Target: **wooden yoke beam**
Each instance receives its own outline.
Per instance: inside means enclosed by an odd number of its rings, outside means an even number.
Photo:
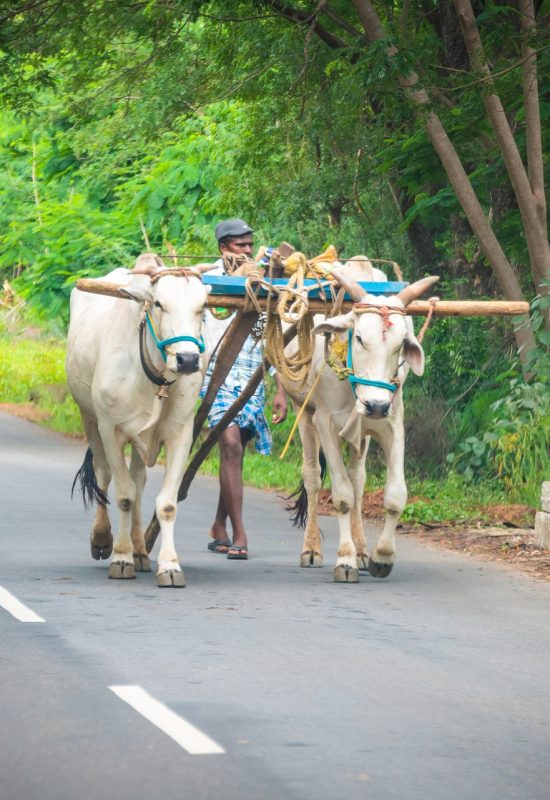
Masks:
[[[433,313],[435,317],[445,317],[449,316],[466,317],[489,316],[512,316],[528,314],[530,310],[529,304],[524,301],[448,300],[439,300],[435,305]],[[76,283],[76,288],[83,291],[111,296],[126,299],[125,295],[119,292],[119,287],[115,284],[94,279],[79,279]],[[232,295],[210,294],[207,300],[207,306],[224,307],[230,309],[245,309],[249,298]],[[426,316],[432,307],[428,300],[418,300],[410,303],[407,307],[407,313],[412,316]],[[309,301],[309,310],[313,313],[325,313],[330,306],[329,302],[310,296]],[[261,309],[266,310],[267,297],[259,297],[258,302]],[[346,311],[351,309],[353,302],[345,300],[341,310]]]
[[[529,313],[530,309],[529,303],[520,301],[488,301],[466,300],[438,300],[434,307],[433,316],[438,317],[445,317],[452,316],[463,317],[520,315]],[[247,299],[233,295],[210,295],[206,304],[218,307],[225,307],[233,309],[242,307]],[[410,303],[406,309],[408,314],[412,316],[427,316],[433,304],[425,300],[418,300]],[[310,297],[308,303],[309,311],[314,314],[325,314],[330,306],[328,302],[316,298]],[[350,311],[353,305],[352,301],[344,300],[342,307],[342,312]],[[259,297],[260,308],[265,309],[266,298]]]

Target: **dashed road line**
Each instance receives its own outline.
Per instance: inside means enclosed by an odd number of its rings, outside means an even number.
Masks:
[[[46,622],[43,618],[38,615],[31,609],[20,601],[4,587],[0,587],[0,605],[14,617],[22,622]]]
[[[114,685],[107,687],[121,699],[128,704],[149,721],[165,733],[190,754],[222,754],[226,751],[216,742],[193,725],[154,698],[146,691],[138,685]]]

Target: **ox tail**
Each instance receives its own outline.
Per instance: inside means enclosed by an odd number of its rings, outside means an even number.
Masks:
[[[106,506],[109,502],[106,493],[98,486],[93,464],[93,454],[89,447],[86,452],[82,466],[77,472],[72,485],[71,494],[72,499],[77,482],[79,482],[83,500],[84,508],[88,509],[95,501],[102,506]]]
[[[291,512],[290,518],[294,527],[305,528],[308,516],[308,503],[307,492],[303,480],[302,480],[296,490],[284,499],[287,501],[286,510]],[[326,457],[321,449],[319,455],[320,470],[321,486],[326,476],[327,468]]]

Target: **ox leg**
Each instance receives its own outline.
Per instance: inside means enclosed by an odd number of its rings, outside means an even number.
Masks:
[[[107,559],[111,556],[113,546],[113,540],[110,520],[106,507],[97,501],[90,539],[91,556],[96,560]],[[99,488],[106,494],[111,480],[111,473],[96,423],[92,420],[83,418],[90,449],[92,450],[94,471]]]
[[[371,555],[368,566],[368,571],[372,576],[382,578],[387,577],[392,570],[396,555],[395,532],[399,519],[407,500],[407,490],[404,473],[404,434],[402,426],[397,430],[391,431],[391,435],[387,437],[381,437],[380,441],[385,455],[387,472],[384,493],[385,522],[383,530]]]
[[[363,443],[362,453],[358,454],[354,448],[350,448],[350,452],[348,470],[348,474],[352,484],[354,492],[354,502],[351,511],[350,519],[351,527],[351,535],[356,548],[357,562],[359,570],[364,571],[368,570],[368,563],[369,559],[367,545],[364,530],[362,514],[362,500],[366,477],[366,469],[365,465],[368,448],[370,441],[370,437],[367,437]]]
[[[303,547],[300,559],[300,567],[321,567],[323,562],[320,531],[318,523],[318,497],[321,486],[319,455],[319,442],[316,430],[312,420],[313,416],[312,412],[305,410],[299,422],[299,432],[303,448],[302,477],[307,497],[307,519],[304,532]]]
[[[130,535],[132,540],[134,565],[136,572],[151,572],[150,562],[145,545],[141,512],[142,504],[142,495],[146,480],[146,467],[135,447],[132,447],[131,457],[129,471],[136,488],[136,499],[132,511],[132,522]]]
[[[317,419],[317,425],[323,450],[326,457],[331,477],[332,487],[332,501],[337,514],[339,530],[339,544],[336,563],[334,570],[334,582],[357,583],[359,574],[356,554],[356,550],[351,531],[351,510],[354,504],[354,488],[349,478],[343,459],[338,435],[331,421],[318,414]]]
[[[135,572],[131,534],[132,514],[136,498],[136,487],[129,473],[123,450],[124,441],[118,440],[112,428],[106,427],[104,431],[100,429],[101,437],[107,458],[112,470],[115,487],[117,505],[119,512],[119,529],[114,545],[112,558],[109,570],[109,578],[118,579],[128,579],[135,578]]]
[[[188,455],[190,450],[192,437],[192,426],[188,425],[178,441],[165,442],[166,460],[166,469],[164,481],[160,492],[156,499],[156,512],[160,527],[161,544],[157,564],[157,585],[161,587],[185,587],[185,578],[175,549],[174,538],[174,529],[176,517],[178,490],[182,480]]]

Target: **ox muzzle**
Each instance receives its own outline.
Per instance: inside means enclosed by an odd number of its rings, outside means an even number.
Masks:
[[[175,354],[177,370],[178,374],[192,374],[198,371],[200,367],[200,357],[198,353],[183,352],[179,352]]]
[[[387,401],[382,401],[368,400],[364,402],[361,401],[364,408],[364,412],[366,416],[372,419],[381,419],[386,418],[389,414],[391,406],[391,402]]]
[[[205,344],[202,336],[198,338],[188,335],[184,335],[176,336],[161,340],[157,335],[154,323],[148,310],[145,317],[147,325],[157,347],[160,352],[165,363],[167,362],[167,356],[170,355],[174,357],[176,361],[176,372],[179,374],[192,374],[196,372],[200,369],[200,354],[204,353],[205,349]],[[188,342],[196,345],[198,352],[182,352],[174,353],[168,350],[169,346],[181,342]]]

